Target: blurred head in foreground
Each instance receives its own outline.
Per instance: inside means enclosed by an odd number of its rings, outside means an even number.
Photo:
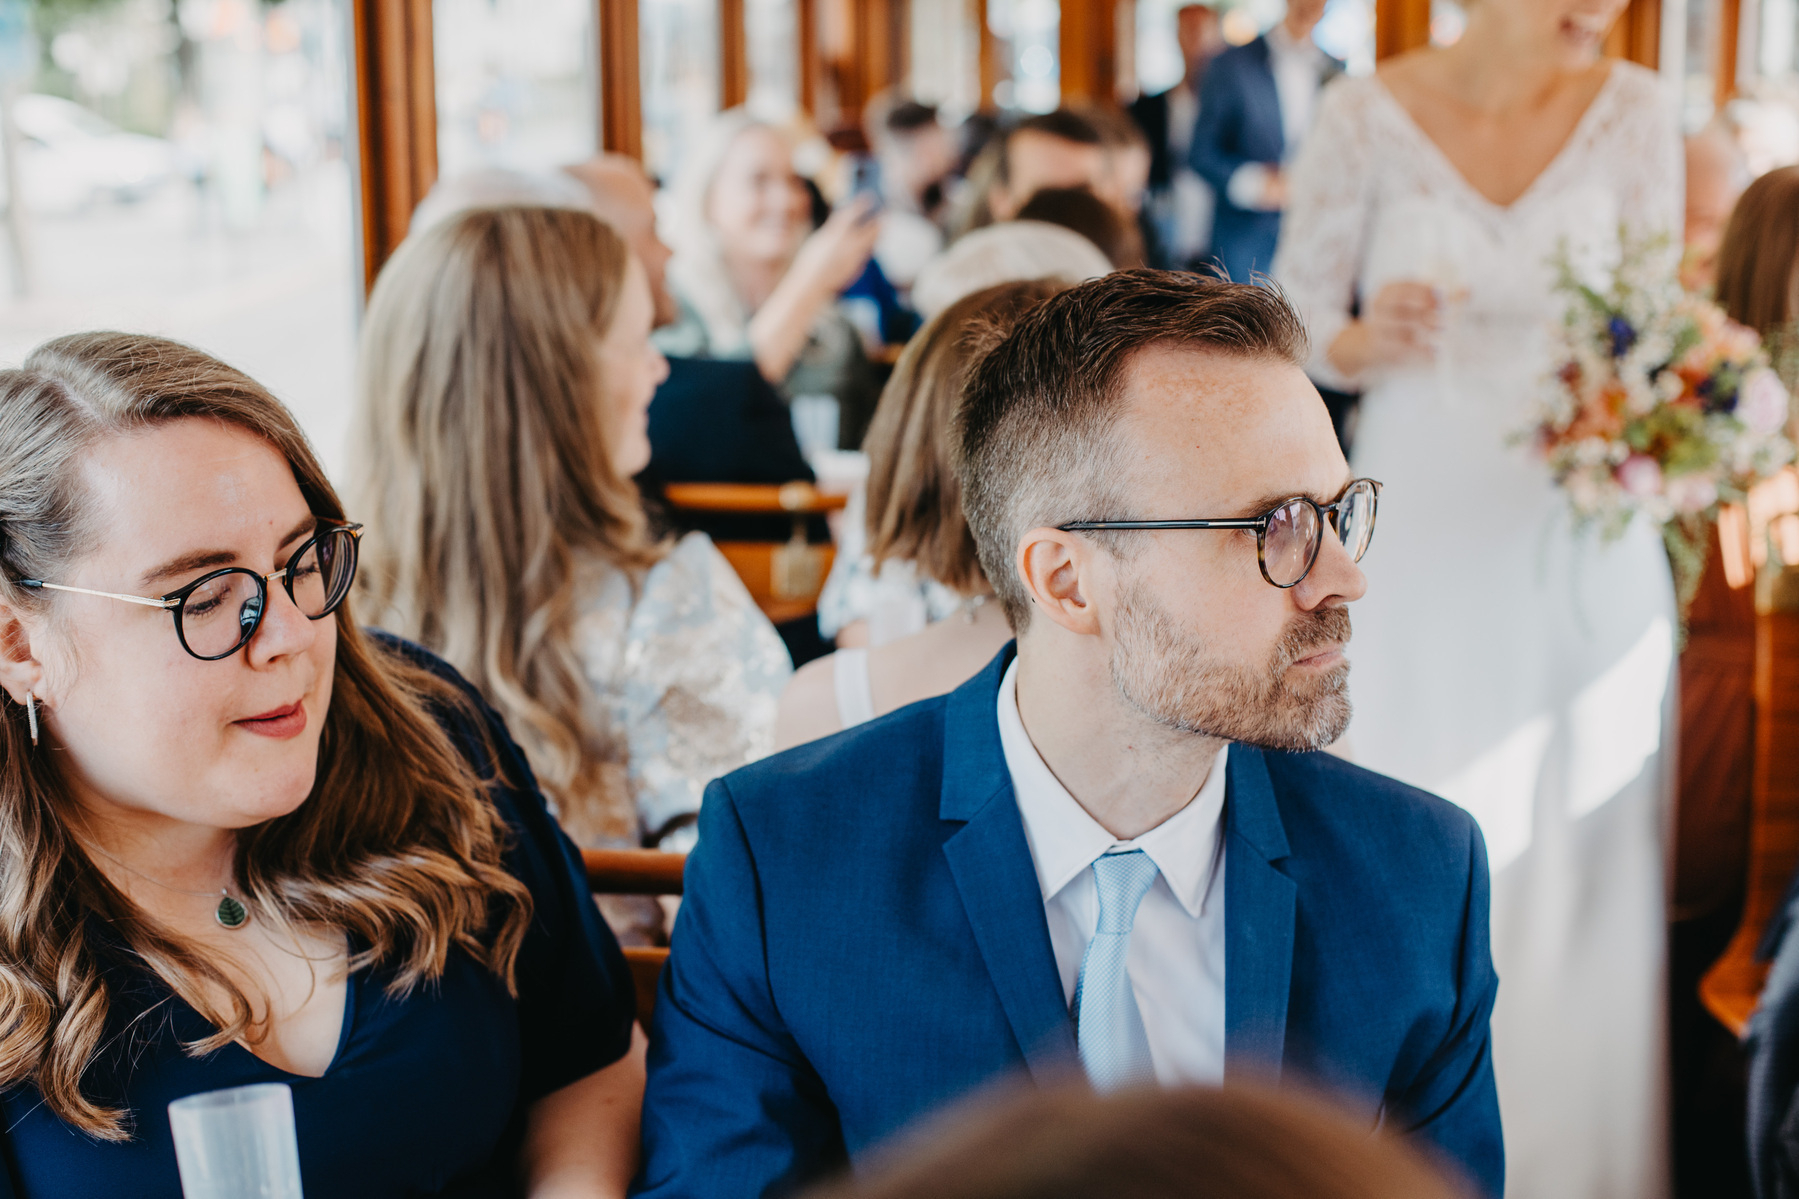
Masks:
[[[1084,1087],[1031,1091],[961,1106],[901,1137],[857,1178],[813,1193],[810,1199],[1172,1199],[1459,1199],[1466,1194],[1398,1139],[1374,1132],[1322,1101],[1299,1093],[1237,1084],[1225,1089],[1128,1090],[1103,1097]]]

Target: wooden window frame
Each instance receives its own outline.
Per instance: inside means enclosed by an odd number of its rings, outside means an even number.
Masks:
[[[354,161],[362,230],[358,248],[365,291],[372,287],[383,264],[406,236],[412,212],[437,179],[438,166],[431,0],[351,0],[353,69],[358,147]]]

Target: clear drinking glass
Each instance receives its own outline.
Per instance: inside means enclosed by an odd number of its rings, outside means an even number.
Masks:
[[[303,1199],[291,1091],[285,1083],[271,1083],[207,1092],[178,1099],[168,1106],[184,1199]]]
[[[811,460],[838,448],[841,413],[841,403],[836,397],[828,395],[800,395],[793,398],[790,404],[790,413],[796,437],[803,455]]]

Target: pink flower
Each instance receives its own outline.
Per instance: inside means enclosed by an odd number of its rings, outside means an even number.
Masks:
[[[1633,454],[1617,468],[1615,474],[1620,487],[1628,494],[1640,499],[1653,497],[1661,493],[1663,484],[1662,472],[1658,463],[1647,455]]]
[[[1687,474],[1668,479],[1666,485],[1666,497],[1675,510],[1682,514],[1693,514],[1705,511],[1717,501],[1718,493],[1715,481],[1707,474]]]
[[[1778,432],[1787,421],[1789,400],[1787,393],[1774,371],[1762,368],[1752,372],[1743,382],[1735,409],[1736,416],[1754,433],[1766,435]]]

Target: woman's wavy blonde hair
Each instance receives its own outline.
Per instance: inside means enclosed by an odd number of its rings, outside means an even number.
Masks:
[[[572,836],[584,843],[637,843],[641,833],[627,783],[625,754],[595,707],[573,635],[581,592],[607,564],[635,580],[660,556],[648,537],[637,487],[614,470],[595,344],[612,321],[628,264],[627,247],[612,230],[587,212],[543,207],[473,209],[443,221],[403,245],[379,276],[366,315],[359,372],[358,506],[370,516],[359,583],[378,621],[444,655],[499,707]]]
[[[333,696],[322,733],[312,794],[293,813],[240,832],[235,873],[251,907],[271,922],[322,924],[343,930],[360,946],[348,968],[389,965],[396,997],[441,976],[451,950],[460,949],[511,984],[514,961],[531,915],[530,893],[501,865],[506,829],[475,774],[427,709],[461,705],[461,692],[362,635],[346,602],[338,611]],[[55,745],[33,747],[24,710],[9,702],[0,721],[0,1088],[31,1082],[54,1113],[79,1130],[106,1141],[128,1139],[131,1112],[97,1102],[83,1091],[83,1077],[100,1053],[114,995],[106,967],[117,964],[115,938],[129,957],[146,964],[218,1030],[187,1049],[199,1055],[267,1032],[246,993],[199,952],[140,911],[92,862],[68,828],[74,802],[55,766]],[[211,419],[241,428],[269,443],[285,458],[313,515],[334,522],[345,518],[338,498],[292,416],[267,390],[240,372],[186,345],[140,335],[93,333],[60,338],[37,348],[19,370],[0,371],[0,599],[16,611],[54,611],[55,598],[14,585],[15,578],[62,578],[95,537],[78,471],[86,453],[102,438],[185,418]]]

